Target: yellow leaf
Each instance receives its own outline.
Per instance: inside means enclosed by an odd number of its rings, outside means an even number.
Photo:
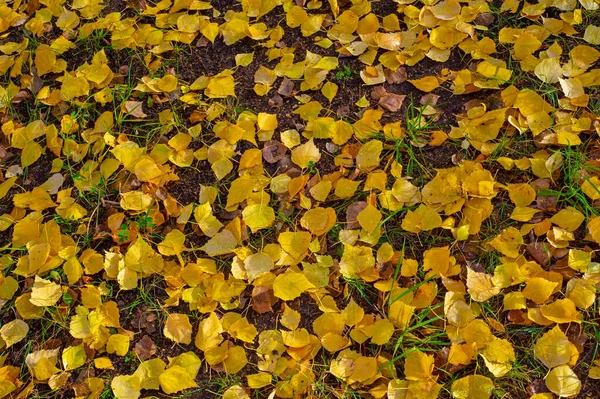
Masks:
[[[192,326],[187,315],[183,314],[169,314],[165,323],[163,330],[165,337],[177,343],[181,343],[186,345],[191,343],[192,330]]]
[[[348,304],[345,309],[340,313],[346,325],[351,327],[357,324],[363,319],[364,315],[364,310],[351,298]]]
[[[404,371],[405,377],[408,380],[418,380],[427,379],[432,376],[434,365],[434,357],[418,350],[415,350],[408,353],[406,356]]]
[[[28,325],[24,320],[16,319],[3,325],[0,329],[0,335],[4,342],[7,348],[8,348],[24,339],[30,329]]]
[[[291,28],[295,28],[299,27],[308,19],[308,15],[304,9],[299,6],[295,5],[289,9],[286,15],[286,24]]]
[[[254,55],[254,51],[250,53],[239,53],[235,55],[235,59],[236,65],[237,66],[247,67],[253,60]]]
[[[344,244],[344,251],[339,265],[340,267],[340,271],[345,278],[359,278],[358,274],[374,266],[375,266],[375,260],[372,249],[370,247],[362,246],[356,246]]]
[[[583,39],[587,42],[594,45],[600,45],[600,27],[591,24],[586,27],[584,34]]]
[[[243,219],[246,224],[251,230],[254,233],[259,230],[267,228],[271,226],[275,219],[275,213],[273,209],[267,205],[258,203],[260,204],[255,204],[246,206],[242,212]]]
[[[470,375],[459,379],[454,382],[451,389],[453,398],[458,399],[486,399],[490,398],[494,385],[490,378],[480,375]]]
[[[548,58],[540,61],[534,70],[537,77],[543,82],[552,84],[553,83],[557,83],[563,75],[563,71],[560,64],[558,56],[553,58]]]
[[[70,73],[65,72],[60,90],[60,98],[65,101],[69,101],[77,97],[88,95],[90,88],[89,84],[86,78],[82,76],[76,76]]]
[[[586,178],[581,185],[581,189],[590,199],[594,200],[600,199],[600,180],[597,176],[593,176],[590,178]]]
[[[187,33],[195,33],[199,30],[200,26],[200,19],[198,15],[182,14],[177,20],[177,29],[182,32]]]
[[[339,86],[334,83],[330,82],[325,82],[327,83],[324,83],[321,89],[322,94],[331,102],[335,97],[338,91],[338,87]]]
[[[534,347],[534,351],[535,357],[543,363],[547,368],[551,369],[555,367],[569,363],[572,355],[578,355],[577,348],[569,341],[567,337],[557,325],[538,339]]]
[[[160,386],[163,392],[170,395],[185,389],[194,388],[198,387],[198,386],[192,377],[185,368],[175,365],[166,369],[159,377]]]
[[[368,170],[379,166],[380,160],[380,155],[383,149],[383,143],[378,140],[372,140],[365,143],[360,149],[357,155],[356,160],[357,165],[362,169],[366,169]]]
[[[218,318],[213,311],[209,316],[205,318],[200,322],[197,334],[195,338],[195,346],[199,349],[203,351],[216,347],[223,341],[221,334],[223,330],[222,326]]]
[[[369,100],[365,97],[367,96],[363,96],[354,104],[360,108],[364,108],[369,106],[370,104]]]
[[[255,374],[251,374],[246,376],[248,385],[250,388],[255,389],[261,388],[267,386],[271,384],[272,378],[271,374],[263,372],[260,372]],[[248,399],[250,397],[246,396]]]
[[[41,76],[47,73],[52,72],[55,66],[57,60],[56,55],[54,51],[51,47],[46,44],[41,44],[36,48],[35,53],[35,64],[37,71],[38,76]]]
[[[303,169],[309,166],[310,163],[315,164],[321,159],[321,154],[319,150],[314,143],[313,139],[311,139],[304,144],[298,146],[292,150],[292,161]]]
[[[409,84],[410,83],[418,89],[425,92],[430,92],[440,86],[440,83],[437,77],[433,76],[426,76],[420,79],[412,80],[408,80]]]
[[[122,334],[114,334],[109,336],[106,346],[106,351],[110,354],[114,353],[120,356],[125,356],[129,350],[129,346],[130,340],[129,336]]]
[[[312,235],[320,236],[328,232],[336,223],[336,214],[334,208],[325,208],[317,207],[309,210],[304,214],[300,221],[302,227],[310,231]]]
[[[83,344],[80,345],[68,347],[63,350],[62,357],[62,361],[65,371],[73,370],[78,368],[84,365],[87,359],[87,356]]]
[[[285,327],[291,330],[295,330],[298,326],[301,320],[301,316],[299,312],[293,309],[286,305],[284,309],[283,313],[280,319],[281,324]]]
[[[291,331],[282,331],[282,336],[284,344],[289,347],[294,348],[301,348],[309,345],[310,341],[310,334],[306,329],[302,328]]]
[[[132,376],[139,378],[141,389],[160,389],[159,378],[160,374],[164,371],[166,367],[166,363],[162,359],[158,358],[154,358],[146,361],[142,361]]]
[[[351,384],[359,382],[363,383],[373,378],[377,375],[378,371],[378,366],[377,359],[373,357],[362,356],[354,361],[354,368],[351,374],[348,379],[348,383]]]
[[[594,304],[596,297],[596,290],[593,281],[591,280],[576,278],[571,278],[567,284],[566,295],[567,298],[574,302],[576,306],[580,308],[587,309]]]
[[[336,182],[334,194],[339,198],[348,198],[354,195],[358,187],[361,183],[361,181],[355,181],[345,178],[341,178]]]
[[[211,22],[204,25],[204,26],[200,28],[200,32],[212,43],[214,43],[214,41],[219,33],[219,24],[215,22]]]
[[[285,273],[278,275],[275,279],[273,283],[274,296],[285,301],[292,300],[298,297],[307,290],[314,287],[312,283],[310,283],[304,274],[300,272],[295,272],[288,269]]]
[[[369,233],[372,233],[378,226],[381,220],[382,215],[377,208],[369,204],[357,215],[357,219],[362,228]]]
[[[177,88],[178,80],[176,77],[170,74],[166,74],[156,82],[156,87],[162,91],[168,93],[172,92],[173,91]]]
[[[496,295],[500,292],[500,288],[494,286],[492,282],[492,276],[488,274],[477,272],[467,267],[467,285],[469,294],[474,301],[480,302],[484,302]]]
[[[120,203],[121,208],[125,210],[129,210],[138,212],[147,210],[153,202],[153,198],[151,196],[140,191],[129,191],[129,192],[121,194],[121,198]]]
[[[557,366],[549,372],[545,379],[546,385],[550,391],[561,397],[571,397],[577,395],[581,389],[581,382],[577,376],[569,366],[565,365]]]
[[[495,338],[488,343],[481,354],[489,371],[496,377],[501,377],[507,374],[512,368],[512,364],[516,359],[513,347],[508,340]]]
[[[228,230],[223,230],[210,239],[207,243],[200,248],[202,250],[210,256],[215,256],[227,254],[231,253],[235,249],[237,245],[237,240],[233,234]]]
[[[554,289],[558,286],[558,282],[550,281],[540,277],[533,277],[528,280],[526,286],[523,290],[522,293],[524,297],[531,300],[537,304],[541,304],[547,301],[554,291]]]
[[[460,13],[461,7],[458,1],[454,0],[444,0],[429,8],[431,12],[437,19],[443,20],[451,20],[457,17]]]
[[[22,167],[26,167],[31,165],[40,158],[44,150],[37,142],[33,141],[27,142],[22,150],[21,157],[21,163]]]
[[[590,367],[589,372],[589,378],[597,380],[600,379],[600,359],[596,359],[594,362],[594,365]]]
[[[157,245],[158,252],[166,256],[178,256],[186,249],[185,244],[185,236],[180,230],[174,229],[167,234],[162,242]]]
[[[0,199],[4,198],[8,192],[12,187],[16,181],[17,177],[15,177],[17,176],[6,179],[4,182],[0,183]]]
[[[404,230],[415,233],[418,233],[422,231],[428,231],[441,226],[442,224],[442,220],[440,216],[437,212],[425,205],[420,204],[418,208],[414,211],[409,210],[403,220],[401,226]]]
[[[110,358],[106,357],[100,357],[94,359],[94,367],[98,369],[107,369],[112,370],[115,368],[114,367]]]
[[[387,344],[392,337],[395,331],[394,325],[387,319],[381,319],[376,321],[373,325],[373,329],[374,333],[371,339],[371,343],[378,345],[383,345]]]
[[[271,375],[266,373],[260,373],[247,376],[248,380],[248,383],[251,388],[260,388],[265,386],[269,384],[271,380]],[[241,386],[237,385],[233,385],[226,390],[223,394],[222,399],[250,399],[250,397],[244,390]],[[268,376],[269,380],[266,384],[262,385],[262,384],[266,379],[265,374]],[[254,385],[260,385],[258,386],[252,386]]]
[[[301,258],[305,256],[311,241],[311,233],[303,231],[299,231],[297,232],[288,232],[280,233],[278,237],[278,241],[284,251],[295,259]]]
[[[519,257],[519,252],[520,246],[524,243],[523,238],[520,233],[517,229],[513,227],[509,227],[503,231],[490,242],[490,245],[503,254],[509,257],[514,258]]]
[[[30,301],[33,305],[43,307],[47,307],[54,306],[62,296],[62,291],[61,286],[50,281],[42,279],[38,276],[36,276],[32,289]]]
[[[375,85],[379,84],[384,83],[386,79],[384,74],[382,65],[380,64],[374,66],[369,66],[365,67],[365,69],[360,71],[360,75],[363,81],[367,85]]]
[[[199,357],[192,351],[181,353],[181,354],[173,358],[169,358],[169,368],[176,365],[184,368],[191,377],[192,379],[196,378],[201,366],[201,361]]]
[[[585,216],[581,212],[574,208],[569,206],[561,210],[553,216],[550,220],[551,222],[568,231],[572,232],[578,229],[581,224],[585,220]]]
[[[244,261],[244,265],[248,277],[248,281],[251,282],[262,275],[266,274],[273,269],[274,265],[273,258],[267,254],[263,253],[258,253],[248,256]]]
[[[224,98],[228,96],[235,96],[235,82],[233,76],[233,71],[226,69],[211,78],[204,92],[205,95],[210,98]]]
[[[416,308],[401,301],[401,300],[397,300],[391,304],[388,313],[388,319],[392,322],[394,326],[401,330],[406,329],[409,324],[412,317]]]
[[[194,217],[200,228],[204,234],[210,237],[214,237],[224,225],[213,215],[212,207],[209,201],[207,201],[202,203],[194,209]]]
[[[117,399],[136,399],[140,397],[140,392],[141,388],[139,379],[135,376],[122,375],[118,375],[113,378],[111,382],[111,386],[113,393]]]
[[[572,300],[566,298],[557,300],[552,303],[545,305],[540,308],[541,314],[547,319],[557,323],[567,323],[574,322],[581,323],[583,317],[581,313],[576,310],[576,306]]]

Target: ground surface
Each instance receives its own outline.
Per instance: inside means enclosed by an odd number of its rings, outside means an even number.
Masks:
[[[600,4],[597,0],[526,3],[517,1],[303,0],[50,1],[0,2],[0,264],[4,270],[0,279],[0,398],[135,398],[139,397],[234,398],[511,398],[600,397],[599,311],[600,175]]]

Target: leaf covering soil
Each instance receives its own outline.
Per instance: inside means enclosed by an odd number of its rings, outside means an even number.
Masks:
[[[0,398],[100,398],[135,399],[140,397],[239,398],[454,398],[458,399],[600,397],[599,312],[600,263],[596,254],[600,243],[600,2],[596,0],[539,1],[370,0],[125,0],[37,0],[0,3]]]

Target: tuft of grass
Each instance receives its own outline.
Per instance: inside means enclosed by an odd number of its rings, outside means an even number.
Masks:
[[[339,69],[335,72],[335,76],[338,81],[344,80],[348,80],[354,77],[354,76],[358,75],[358,72],[354,70],[347,65],[345,65]]]
[[[558,203],[561,208],[571,206],[584,214],[588,218],[592,216],[598,216],[600,213],[590,202],[588,198],[580,187],[581,183],[586,180],[591,183],[587,175],[600,172],[600,168],[587,163],[588,159],[585,153],[585,146],[567,146],[561,151],[564,158],[561,168],[561,174],[560,189],[548,189],[539,191],[537,196],[549,196],[558,197]],[[596,188],[600,193],[600,188]]]
[[[369,284],[363,280],[359,278],[355,279],[350,278],[342,277],[344,282],[346,283],[347,292],[346,299],[348,300],[355,295],[362,299],[372,306],[376,306],[372,302],[373,295],[377,295],[377,290]]]

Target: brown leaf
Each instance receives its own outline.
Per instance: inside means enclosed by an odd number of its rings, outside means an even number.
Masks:
[[[528,395],[534,395],[542,393],[549,392],[549,390],[547,389],[545,381],[543,379],[539,378],[531,381],[527,388],[527,391]]]
[[[475,22],[477,25],[488,26],[492,24],[495,20],[495,16],[491,13],[481,13],[475,18]]]
[[[126,112],[133,116],[137,118],[144,118],[148,116],[143,111],[142,105],[143,103],[139,101],[126,101],[124,105]]]
[[[531,323],[527,318],[527,316],[520,310],[510,310],[507,315],[507,320],[513,323],[520,324],[525,324],[525,322],[527,322]]]
[[[548,270],[556,272],[561,274],[565,280],[569,280],[577,275],[578,273],[577,271],[568,266],[568,259],[566,256],[553,263]]]
[[[287,149],[281,142],[274,140],[270,140],[265,143],[263,149],[262,148],[263,157],[265,161],[271,164],[275,163],[281,160],[285,156]]]
[[[536,201],[535,208],[544,211],[552,211],[556,209],[556,206],[558,201],[558,197],[554,196],[537,196]]]
[[[581,354],[584,350],[585,344],[588,340],[588,336],[584,330],[583,330],[582,326],[576,323],[569,323],[566,328],[565,333],[568,338],[577,348]]]
[[[208,46],[210,43],[210,42],[206,37],[202,36],[197,41],[195,46],[199,48]]]
[[[348,117],[350,116],[350,109],[349,105],[346,104],[339,107],[336,111],[336,115],[341,118]]]
[[[551,256],[547,249],[547,247],[544,243],[540,242],[532,242],[527,245],[527,250],[533,257],[537,262],[543,266],[548,264],[550,260]]]
[[[284,97],[291,97],[294,90],[294,82],[285,76],[284,78],[278,89],[277,93]]]
[[[269,99],[268,103],[270,107],[277,108],[281,107],[283,104],[283,99],[279,94],[275,94]]]
[[[397,112],[401,107],[403,102],[407,95],[400,95],[393,93],[387,93],[379,99],[378,104],[387,110],[393,112]]]
[[[126,8],[130,8],[139,11],[143,10],[146,6],[146,0],[125,0]]]
[[[531,182],[531,185],[536,191],[549,189],[551,181],[550,179],[546,178],[538,178],[540,179],[536,179]]]
[[[205,120],[207,115],[205,114],[207,113],[198,110],[194,110],[196,111],[193,111],[189,118],[190,123],[195,124]]]
[[[33,0],[31,1],[26,2],[25,13],[30,16],[34,14],[36,10],[38,10],[40,6],[40,4],[39,0]]]
[[[352,203],[348,207],[346,213],[346,224],[347,222],[346,229],[353,229],[360,228],[360,225],[357,219],[358,214],[367,207],[367,203],[364,201],[360,201]]]
[[[95,369],[90,367],[80,371],[77,375],[74,380],[74,384],[84,384],[90,378],[96,377],[95,376]]]
[[[408,78],[406,70],[404,67],[400,67],[395,71],[394,71],[387,69],[384,70],[385,79],[388,84],[399,84],[405,82]]]
[[[253,310],[260,314],[262,314],[273,311],[271,303],[272,303],[272,298],[271,291],[266,287],[262,286],[258,286],[253,288],[252,295],[252,306]]]
[[[371,96],[374,100],[378,100],[386,94],[388,93],[386,89],[382,86],[376,86],[371,92]]]
[[[157,349],[152,339],[149,336],[145,335],[135,344],[133,351],[139,358],[139,359],[143,361],[153,356],[157,351]]]
[[[74,390],[75,397],[88,397],[92,392],[88,385],[85,383],[81,383],[77,384],[73,384],[72,386],[73,392]]]
[[[11,158],[13,157],[13,156],[12,152],[8,151],[7,150],[5,146],[1,145],[0,146],[0,162],[4,163],[5,162]]]
[[[425,105],[433,106],[437,105],[438,99],[439,101],[440,96],[432,93],[428,93],[424,95],[423,95],[420,100],[420,104]]]
[[[134,328],[141,330],[145,330],[149,334],[153,333],[156,329],[156,325],[157,315],[153,312],[146,311],[141,309],[136,309],[136,313],[131,323]]]

